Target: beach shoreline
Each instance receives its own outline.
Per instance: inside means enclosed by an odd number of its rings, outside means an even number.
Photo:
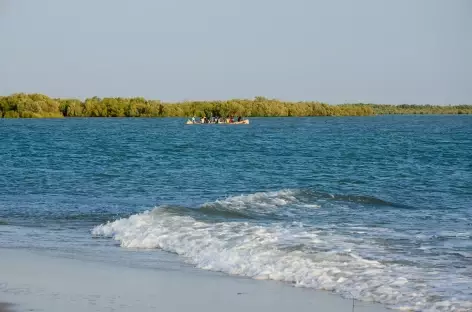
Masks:
[[[246,278],[234,277],[218,273],[195,270],[195,274],[179,271],[170,271],[141,268],[132,268],[114,264],[55,257],[28,250],[0,249],[0,299],[15,304],[15,311],[31,310],[52,312],[67,311],[141,311],[183,311],[196,306],[207,311],[230,311],[251,310],[276,312],[291,309],[299,311],[352,311],[352,301],[327,292],[304,288],[297,288],[285,283],[270,281],[259,281]],[[355,301],[355,312],[382,312],[388,310],[381,305]],[[10,312],[11,304],[2,304],[0,308],[0,312]]]

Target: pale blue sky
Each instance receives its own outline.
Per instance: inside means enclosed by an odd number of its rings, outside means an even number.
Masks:
[[[54,97],[133,96],[165,100],[251,98],[258,95],[285,100],[316,100],[333,103],[362,101],[380,103],[457,104],[472,103],[472,1],[464,0],[324,0],[109,0],[0,0],[0,94],[5,95],[17,92],[40,92]]]

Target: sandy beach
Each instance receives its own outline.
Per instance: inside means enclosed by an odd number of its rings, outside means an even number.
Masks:
[[[352,301],[343,299],[336,295],[325,292],[292,287],[286,284],[269,281],[258,281],[244,278],[232,277],[222,274],[195,270],[192,274],[179,271],[163,271],[154,269],[134,268],[106,263],[60,258],[31,251],[0,249],[0,300],[14,304],[14,311],[45,311],[49,312],[78,311],[185,311],[196,308],[203,311],[286,311],[290,310],[303,311],[352,311]],[[363,302],[355,302],[355,311],[374,312],[387,311],[382,306]],[[9,312],[9,305],[3,304],[0,308],[0,312]]]

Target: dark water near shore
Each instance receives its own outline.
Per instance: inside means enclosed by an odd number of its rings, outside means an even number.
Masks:
[[[157,248],[180,255],[181,260],[201,268],[256,278],[286,281],[299,286],[330,290],[344,295],[381,302],[394,307],[410,307],[417,310],[458,311],[472,310],[472,116],[381,116],[348,118],[281,118],[251,119],[251,125],[184,125],[184,119],[78,119],[56,120],[0,120],[0,245],[8,247],[57,249],[78,248],[116,248],[106,237],[114,237],[123,248]]]

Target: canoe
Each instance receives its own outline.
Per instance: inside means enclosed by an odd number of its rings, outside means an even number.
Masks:
[[[226,122],[228,123],[203,123],[197,122],[193,123],[191,120],[187,120],[186,123],[187,125],[191,125],[195,124],[196,125],[209,124],[213,124],[230,125],[248,124],[249,124],[249,120],[246,119],[239,122],[236,121],[232,123]]]

